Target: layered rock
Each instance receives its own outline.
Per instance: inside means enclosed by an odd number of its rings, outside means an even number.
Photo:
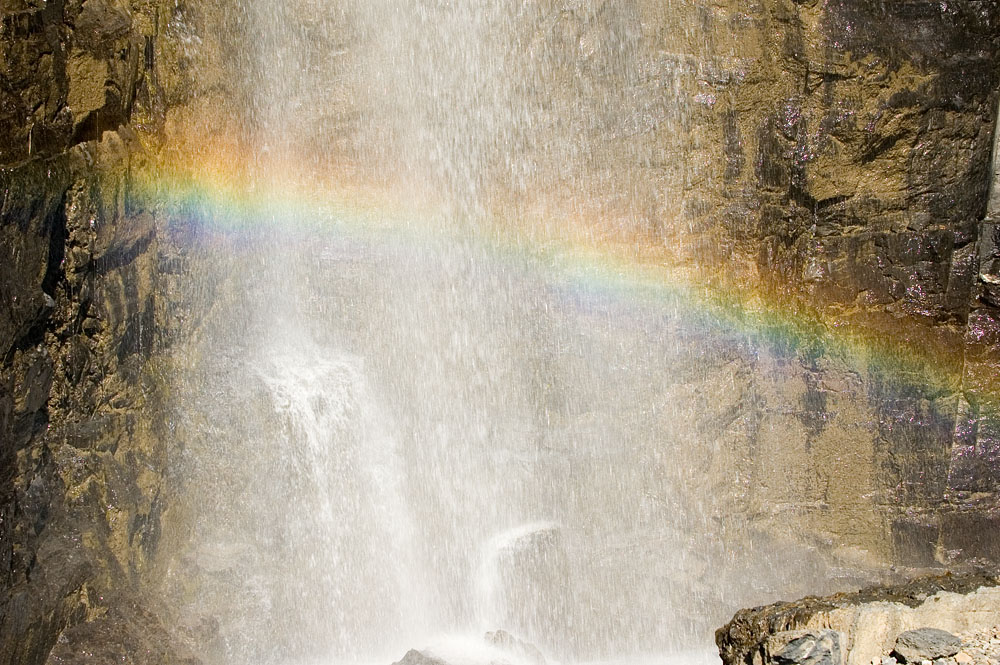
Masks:
[[[881,661],[892,653],[903,662],[952,656],[960,650],[962,642],[950,634],[994,628],[1000,599],[999,580],[994,571],[926,578],[902,585],[877,587],[820,598],[813,597],[739,611],[728,624],[716,631],[716,642],[725,665],[747,665],[780,662],[805,663],[810,655],[820,655],[832,664],[863,665]],[[787,648],[798,643],[808,643],[812,651]],[[836,648],[819,649],[824,639]]]

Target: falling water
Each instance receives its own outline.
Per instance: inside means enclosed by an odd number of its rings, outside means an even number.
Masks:
[[[263,213],[270,229],[211,248],[205,319],[183,357],[176,387],[175,428],[185,450],[174,471],[181,493],[165,540],[174,543],[163,590],[182,630],[204,632],[208,662],[276,664],[366,662],[390,664],[411,648],[430,647],[455,663],[498,660],[482,634],[501,628],[538,647],[552,662],[712,662],[711,631],[740,600],[775,585],[766,547],[726,515],[743,482],[720,448],[721,432],[736,437],[754,424],[741,419],[735,374],[748,351],[729,339],[714,339],[676,314],[676,302],[645,303],[622,294],[553,279],[547,256],[500,243],[483,228],[498,212],[513,216],[546,191],[597,200],[622,223],[638,223],[669,199],[670,172],[657,184],[633,181],[607,158],[611,149],[645,159],[631,136],[649,122],[682,123],[686,106],[672,99],[670,69],[652,86],[638,59],[639,11],[628,2],[591,9],[586,3],[375,0],[342,3],[260,0],[238,7],[251,29],[239,60],[250,102],[245,130],[253,139],[254,182],[264,191],[275,176],[321,180],[326,169],[346,169],[356,178],[433,194],[432,233],[304,233],[299,219],[279,207]],[[804,579],[817,572],[808,555],[785,552],[781,564]],[[702,409],[715,410],[732,403],[730,418],[706,423]],[[754,564],[740,555],[757,546]]]

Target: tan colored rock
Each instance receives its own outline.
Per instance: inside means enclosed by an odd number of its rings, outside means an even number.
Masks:
[[[77,50],[70,54],[67,64],[67,75],[69,82],[69,88],[67,98],[67,105],[77,118],[82,118],[89,112],[103,108],[106,101],[106,93],[105,88],[109,73],[108,63],[103,59],[99,59],[84,51]]]
[[[846,665],[867,665],[892,652],[900,633],[928,626],[960,636],[993,627],[1000,605],[1000,588],[997,577],[971,573],[970,575],[926,579],[898,587],[873,588],[852,594],[841,594],[825,598],[807,598],[795,603],[778,603],[768,607],[741,611],[728,626],[719,630],[716,635],[724,663],[743,663],[746,654],[758,649],[770,639],[769,625],[778,625],[787,630],[835,630],[842,634]]]

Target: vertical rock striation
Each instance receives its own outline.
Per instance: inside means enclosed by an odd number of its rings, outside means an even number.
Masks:
[[[973,559],[997,560],[997,544],[981,535],[997,530],[998,411],[997,222],[988,209],[1000,73],[1000,11],[995,3],[850,0],[760,0],[752,3],[636,2],[639,38],[632,53],[641,63],[622,99],[644,99],[652,89],[672,79],[670,94],[685,100],[670,127],[682,138],[657,131],[656,106],[634,104],[637,131],[623,138],[613,169],[630,175],[632,192],[648,191],[645,223],[652,243],[685,244],[706,286],[758,296],[760,312],[794,324],[774,326],[775,341],[765,341],[747,363],[735,420],[743,433],[718,432],[742,484],[733,507],[772,534],[799,534],[847,551],[916,568]]]
[[[147,653],[148,662],[174,662],[165,633],[142,607],[136,590],[150,572],[165,504],[164,477],[168,454],[163,417],[162,353],[170,329],[166,295],[182,261],[141,189],[152,174],[152,147],[162,132],[168,107],[182,104],[191,95],[192,55],[179,50],[177,30],[193,30],[185,4],[104,0],[34,2],[13,0],[0,3],[0,258],[0,664],[23,665],[45,662],[61,633],[59,662],[71,662],[90,650],[113,659]],[[140,632],[154,649],[144,649],[121,636]],[[105,631],[72,631],[84,621]]]

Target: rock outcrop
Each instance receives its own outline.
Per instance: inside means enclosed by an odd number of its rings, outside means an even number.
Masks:
[[[80,653],[148,655],[147,663],[192,662],[170,646],[170,638],[143,607],[138,588],[151,575],[164,511],[168,437],[163,436],[164,355],[170,336],[181,329],[168,308],[169,293],[184,261],[142,188],[152,175],[168,108],[190,99],[197,70],[178,49],[176,30],[194,29],[187,6],[172,2],[133,3],[116,0],[57,2],[6,2],[0,10],[0,258],[0,665],[30,665],[46,662],[75,662]]]
[[[903,649],[900,659],[935,652],[944,657],[956,654],[961,647],[943,631],[955,633],[994,628],[1000,606],[1000,579],[995,572],[977,572],[920,579],[903,585],[878,587],[820,598],[812,597],[739,611],[728,624],[717,631],[716,640],[722,660],[727,665],[766,665],[773,662],[807,662],[802,660],[776,660],[786,652],[775,649],[776,642],[780,645],[794,643],[791,638],[809,638],[812,644],[819,644],[822,637],[836,632],[840,637],[836,641],[844,659],[832,659],[833,664],[868,665]],[[828,648],[823,653],[832,654],[834,649]]]

